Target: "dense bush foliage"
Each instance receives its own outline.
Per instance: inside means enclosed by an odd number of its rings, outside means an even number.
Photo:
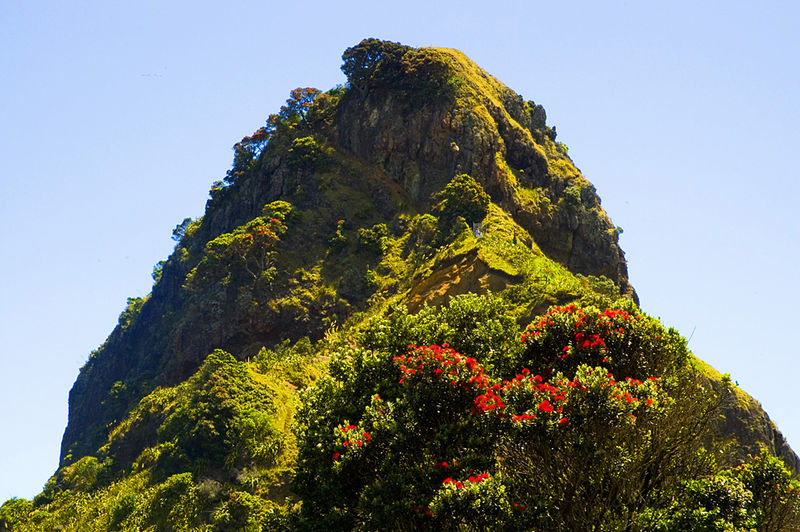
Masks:
[[[402,95],[415,97],[419,103],[454,97],[465,81],[459,76],[454,75],[450,68],[452,60],[449,56],[437,53],[431,49],[416,49],[394,42],[371,38],[363,40],[357,45],[346,50],[342,57],[343,61],[342,70],[346,76],[350,87],[360,92],[364,92],[369,88],[393,86]]]
[[[149,468],[157,478],[165,478],[173,474],[186,471],[198,473],[210,467],[230,469],[247,464],[270,464],[282,447],[284,437],[273,424],[275,408],[268,390],[250,377],[245,366],[223,351],[216,351],[208,356],[205,362],[195,375],[177,387],[157,390],[142,400],[131,416],[112,433],[104,452],[119,462],[115,467]],[[133,462],[126,464],[126,457]]]
[[[433,210],[448,229],[456,219],[462,217],[468,224],[481,222],[488,213],[490,198],[481,185],[472,177],[466,174],[459,174],[454,177],[441,192],[435,194],[433,198],[436,203]]]
[[[755,500],[763,500],[764,489],[726,473],[716,478],[714,461],[708,450],[719,399],[703,386],[690,368],[684,339],[631,305],[603,310],[570,306],[553,308],[516,338],[516,325],[502,305],[490,298],[463,295],[438,312],[427,308],[413,316],[399,309],[390,318],[374,320],[358,340],[359,347],[342,349],[331,361],[330,375],[307,393],[299,418],[299,467],[294,486],[303,500],[303,518],[309,526],[343,529],[456,528],[605,530],[700,527],[702,520],[691,512],[701,503],[719,521],[737,527],[758,522]],[[712,498],[721,489],[730,495],[726,500]],[[697,420],[686,424],[688,411]],[[774,466],[788,476],[777,460]]]
[[[216,283],[227,284],[244,275],[252,283],[263,282],[270,283],[276,274],[274,266],[275,246],[287,228],[284,222],[293,209],[289,203],[277,201],[264,206],[262,217],[257,217],[230,233],[222,234],[206,244],[203,257],[197,266],[186,277],[186,288],[197,290]]]
[[[0,530],[38,531],[58,529],[88,531],[125,530],[272,530],[284,525],[288,509],[283,496],[270,492],[286,478],[294,459],[294,442],[289,427],[295,402],[290,389],[309,385],[318,371],[309,364],[312,346],[306,339],[293,345],[284,344],[273,350],[262,350],[251,364],[238,361],[224,351],[213,351],[195,375],[176,387],[159,388],[144,398],[124,422],[113,431],[106,446],[100,450],[101,459],[88,455],[59,470],[33,502],[15,498],[0,507]]]
[[[391,66],[397,64],[405,53],[413,48],[396,43],[371,38],[364,40],[356,46],[347,49],[342,56],[343,62],[342,70],[345,74],[351,86],[362,88],[371,83],[387,83],[400,73],[391,70]]]
[[[297,138],[292,141],[287,153],[287,161],[290,167],[296,168],[321,169],[324,167],[325,157],[325,153],[317,140],[310,135],[305,137]]]

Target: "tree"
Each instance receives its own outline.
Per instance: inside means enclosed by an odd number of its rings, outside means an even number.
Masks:
[[[179,224],[173,229],[172,235],[172,239],[177,242],[181,241],[185,234],[187,229],[193,220],[187,217]]]
[[[232,184],[246,172],[261,153],[266,146],[271,136],[267,127],[261,127],[251,135],[244,138],[233,146],[234,156],[232,167],[226,174],[224,180],[228,185]]]
[[[287,228],[284,221],[293,208],[289,203],[277,201],[264,206],[262,215],[236,228],[232,233],[225,233],[210,241],[206,245],[203,257],[198,264],[187,276],[186,286],[195,289],[220,281],[224,283],[238,276],[246,274],[254,284],[261,280],[271,281],[276,272],[273,266],[276,245]]]
[[[661,515],[653,516],[648,525],[653,530],[676,532],[687,530],[757,530],[761,532],[795,531],[800,529],[800,482],[792,478],[792,474],[780,458],[771,455],[763,449],[760,455],[751,457],[748,461],[738,466],[701,478],[686,481],[678,492],[673,505]]]
[[[743,486],[753,494],[752,509],[756,517],[758,531],[800,530],[800,482],[793,478],[790,471],[780,458],[771,455],[763,449],[760,455],[751,457],[749,461],[720,474],[725,477],[737,479],[742,482]]]
[[[363,91],[372,83],[388,80],[396,69],[390,67],[398,65],[403,55],[412,48],[398,43],[371,38],[362,40],[359,44],[346,50],[342,56],[343,64],[341,68],[347,77],[349,85]]]
[[[300,126],[308,132],[312,129],[308,121],[308,114],[314,106],[317,98],[322,93],[317,88],[295,88],[290,92],[290,96],[277,114],[270,115],[266,121],[266,125],[255,131],[252,135],[246,136],[233,146],[234,156],[232,167],[226,174],[224,181],[229,185],[233,184],[243,175],[252,168],[253,164],[264,150],[270,141],[278,131],[290,131]]]
[[[479,183],[472,177],[466,174],[458,174],[450,181],[443,190],[434,194],[432,198],[436,203],[433,209],[447,227],[460,216],[469,224],[482,221],[488,212],[490,197]]]
[[[306,119],[316,99],[321,93],[319,89],[306,87],[293,89],[290,93],[290,98],[286,99],[286,104],[282,106],[278,114],[270,115],[267,121],[266,133],[271,135],[276,131],[282,129],[290,129],[301,125],[308,131],[310,127]]]
[[[506,529],[633,529],[646,513],[669,507],[682,482],[706,473],[711,465],[701,449],[717,407],[712,394],[700,391],[689,367],[684,339],[634,308],[599,309],[557,306],[526,329],[519,343],[514,323],[502,308],[476,296],[458,298],[440,311],[425,309],[415,316],[399,311],[393,318],[373,320],[354,346],[342,350],[331,360],[330,375],[306,394],[298,418],[299,467],[294,489],[303,497],[303,511],[310,526],[395,529],[405,527],[453,529],[463,527]],[[460,351],[443,339],[451,338]]]

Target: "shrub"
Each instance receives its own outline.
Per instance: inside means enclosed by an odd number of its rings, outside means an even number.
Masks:
[[[328,238],[327,242],[330,250],[334,252],[342,251],[347,245],[348,241],[346,234],[344,232],[345,220],[337,220],[336,227],[334,234]]]
[[[389,235],[389,231],[387,226],[384,222],[379,224],[376,224],[370,228],[358,228],[358,235],[359,245],[374,253],[378,254],[382,253],[385,240]]]
[[[312,136],[293,139],[291,145],[288,151],[287,162],[290,167],[297,168],[302,168],[310,170],[321,170],[326,160],[326,155],[323,149]]]
[[[488,212],[490,198],[481,185],[472,177],[466,174],[459,174],[454,177],[443,190],[433,195],[433,199],[436,203],[433,209],[445,226],[449,229],[458,217],[462,217],[468,224],[480,222],[484,219]]]
[[[332,356],[329,375],[304,394],[304,405],[298,413],[298,472],[294,486],[303,499],[304,519],[313,527],[397,529],[406,526],[424,528],[583,529],[590,525],[611,528],[649,508],[667,508],[671,503],[670,492],[702,467],[692,461],[709,425],[703,421],[687,429],[678,417],[688,410],[705,420],[713,417],[713,405],[706,405],[707,395],[694,392],[690,373],[682,372],[687,356],[683,340],[652,319],[631,310],[557,307],[527,328],[521,343],[516,338],[516,324],[492,299],[465,295],[439,311],[423,308],[415,317],[398,308],[389,319],[373,319],[355,347],[347,348]],[[689,393],[672,393],[688,386]],[[515,368],[515,377],[502,373]]]

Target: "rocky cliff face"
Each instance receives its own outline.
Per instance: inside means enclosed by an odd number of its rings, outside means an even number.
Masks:
[[[626,295],[636,296],[628,282],[624,255],[618,246],[617,233],[601,206],[595,191],[554,141],[555,135],[545,124],[541,107],[529,103],[481,69],[459,51],[447,49],[423,49],[406,53],[414,55],[395,66],[383,64],[382,69],[400,68],[407,76],[435,64],[445,65],[446,75],[454,87],[452,97],[432,98],[422,103],[398,86],[366,83],[364,90],[348,92],[342,100],[332,130],[333,138],[341,148],[379,167],[417,202],[423,205],[456,174],[464,172],[477,178],[496,202],[509,212],[531,235],[546,254],[578,273],[603,275],[615,281]],[[569,208],[553,209],[562,200]],[[569,186],[571,195],[564,195]]]
[[[636,299],[614,226],[603,210],[593,186],[580,174],[545,122],[544,109],[513,92],[455,50],[433,48],[415,49],[367,40],[345,54],[345,70],[350,78],[350,87],[324,93],[306,107],[296,101],[271,126],[237,144],[248,154],[243,163],[236,163],[228,186],[214,186],[204,217],[192,224],[165,265],[160,280],[129,322],[121,323],[85,365],[70,393],[69,420],[62,443],[62,466],[96,452],[111,431],[154,387],[179,383],[191,375],[213,349],[223,349],[242,359],[285,340],[320,339],[328,328],[337,326],[385,298],[396,296],[414,309],[425,303],[438,304],[459,293],[529,286],[553,296],[523,299],[521,316],[530,317],[551,304],[577,300],[583,295],[573,275],[581,274],[611,287],[612,295]],[[492,224],[505,228],[553,268],[566,268],[574,288],[536,288],[533,271],[493,262],[493,254],[477,248],[445,257],[435,257],[434,233],[423,228],[434,202],[431,197],[461,172],[470,175],[484,187],[496,209]],[[259,277],[228,275],[199,287],[186,280],[203,260],[209,260],[209,243],[234,233],[263,212],[264,206],[278,200],[291,203],[293,210],[286,220],[287,230],[274,249],[273,272]],[[368,243],[372,233],[397,237],[397,253]],[[769,420],[759,409],[731,414],[731,419]],[[774,449],[794,457],[779,435],[771,442]],[[373,280],[377,274],[391,280],[381,284]]]

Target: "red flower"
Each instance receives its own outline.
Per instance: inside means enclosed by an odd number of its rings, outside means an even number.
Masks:
[[[634,400],[632,396],[627,392],[625,392],[624,397],[627,402],[628,403],[632,403]]]
[[[544,400],[537,407],[539,410],[547,413],[552,412],[553,408],[553,407],[549,402],[548,400]]]

